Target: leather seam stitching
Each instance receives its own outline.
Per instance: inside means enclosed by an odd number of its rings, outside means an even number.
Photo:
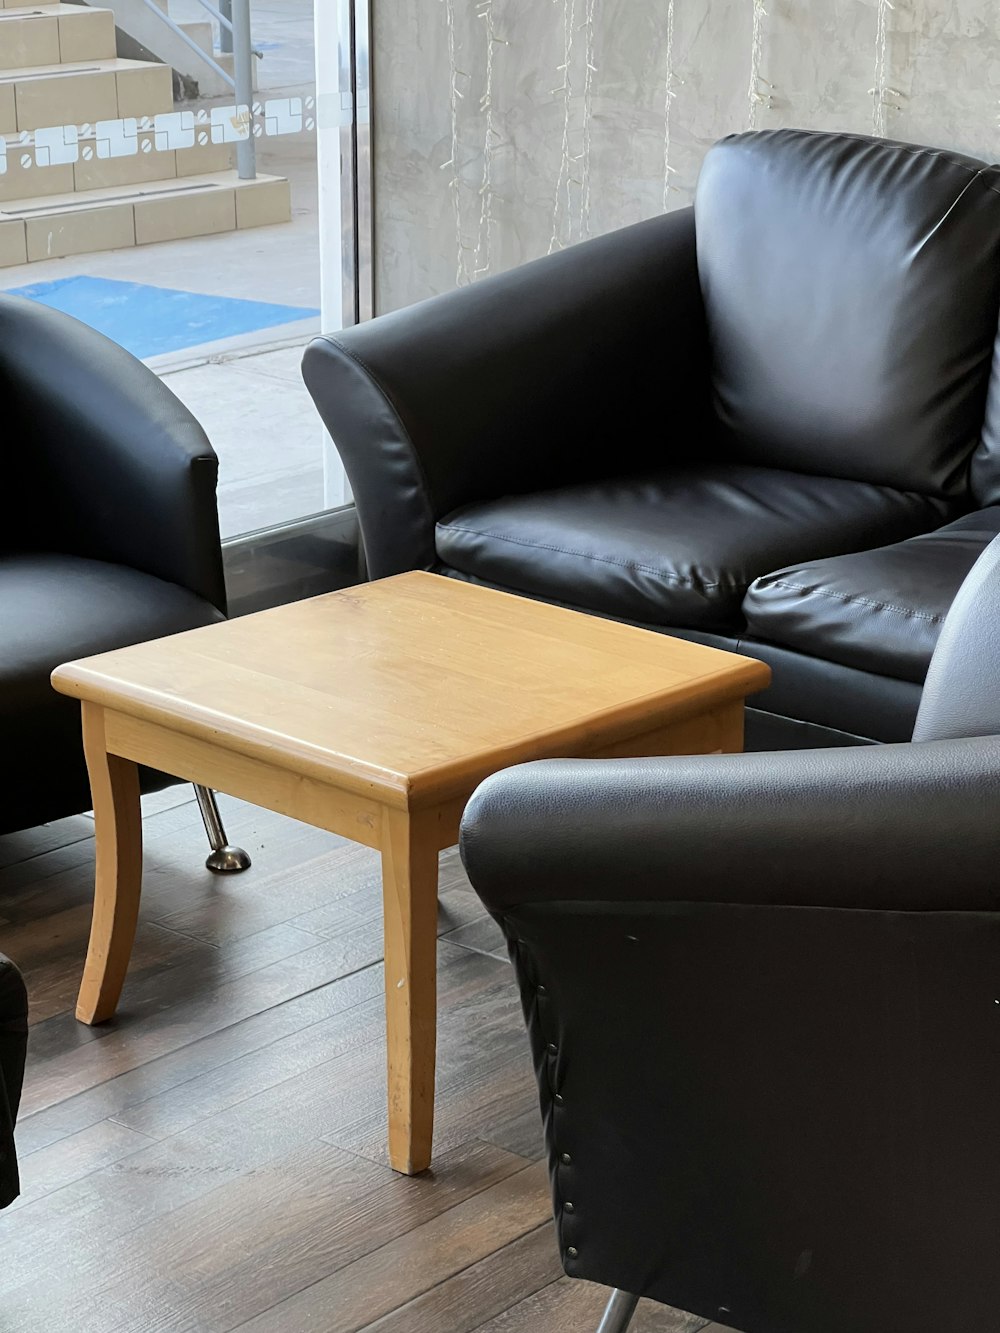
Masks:
[[[777,587],[839,601],[849,604],[863,605],[878,610],[894,612],[908,618],[917,618],[933,623],[942,622],[945,616],[920,612],[914,609],[900,607],[890,603],[882,602],[850,594],[836,592],[816,586],[806,586],[794,584],[783,580],[776,580],[768,587]]]
[[[543,550],[566,555],[576,558],[604,563],[621,568],[652,574],[669,582],[695,589],[714,590],[726,586],[719,583],[699,583],[694,580],[669,574],[654,567],[633,562],[604,557],[558,547],[518,539],[488,531],[469,529],[451,524],[438,524],[443,531],[461,532],[480,537],[485,537],[506,542],[530,549]]]

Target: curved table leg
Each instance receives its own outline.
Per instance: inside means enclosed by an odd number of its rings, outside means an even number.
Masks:
[[[95,901],[88,953],[76,1011],[77,1019],[89,1025],[109,1019],[115,1012],[127,971],[135,935],[141,891],[142,861],[141,809],[137,764],[106,752],[103,708],[86,702],[82,704],[84,746],[94,805],[96,852]]]

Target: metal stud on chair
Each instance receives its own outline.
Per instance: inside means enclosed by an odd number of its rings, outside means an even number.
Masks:
[[[251,865],[251,859],[245,850],[228,844],[214,792],[205,786],[194,784],[195,794],[212,850],[206,860],[206,867],[215,874],[241,873]]]
[[[615,1290],[612,1295],[606,1308],[597,1333],[625,1333],[631,1321],[637,1307],[639,1298],[620,1290]]]

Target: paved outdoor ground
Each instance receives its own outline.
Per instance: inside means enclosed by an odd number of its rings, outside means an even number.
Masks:
[[[192,334],[192,345],[147,360],[201,421],[220,456],[220,514],[224,537],[268,526],[323,509],[323,430],[297,370],[303,346],[320,329],[318,315],[205,343]],[[305,132],[258,141],[258,170],[290,179],[292,194],[292,221],[288,224],[146,247],[53,260],[0,270],[0,291],[85,277],[137,284],[204,296],[319,310],[320,301],[315,132]],[[271,96],[311,96],[314,92],[312,0],[252,0],[253,40],[263,53],[258,72],[259,89]],[[171,17],[182,20],[205,17],[197,0],[170,0]],[[86,309],[73,311],[86,320]]]
[[[288,519],[315,513],[323,508],[322,431],[313,406],[303,386],[299,369],[303,347],[298,343],[285,348],[241,355],[235,352],[191,368],[163,374],[167,384],[185,402],[205,428],[220,457],[220,517],[224,536],[236,535]]]
[[[313,83],[314,77],[313,0],[251,0],[252,31],[255,47],[263,53],[256,72],[260,90],[270,90]],[[197,0],[169,0],[169,14],[177,22],[204,21],[209,17]],[[219,41],[216,24],[216,45]]]

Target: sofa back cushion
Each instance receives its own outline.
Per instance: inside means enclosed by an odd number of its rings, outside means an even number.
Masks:
[[[716,413],[732,450],[744,461],[886,485],[941,496],[963,496],[967,489],[970,457],[979,442],[1000,300],[1000,169],[954,153],[848,135],[782,130],[736,135],[717,144],[706,157],[696,196],[698,267],[708,315]]]

